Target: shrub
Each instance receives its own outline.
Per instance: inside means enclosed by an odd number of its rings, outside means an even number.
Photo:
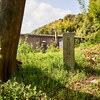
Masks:
[[[25,86],[23,82],[21,83],[16,82],[16,79],[12,79],[14,80],[9,80],[5,83],[0,86],[0,100],[26,100],[30,99],[34,100],[36,98],[40,98],[41,96],[41,99],[44,95],[42,91],[37,92],[37,90],[35,86],[33,87],[32,88],[31,84]]]
[[[31,44],[31,47],[25,40],[22,44],[21,40],[19,41],[18,50],[18,54],[22,54],[25,55],[29,53],[30,52],[34,53],[34,51]]]

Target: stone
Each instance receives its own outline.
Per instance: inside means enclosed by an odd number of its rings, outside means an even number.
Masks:
[[[74,33],[64,33],[63,36],[63,58],[64,64],[72,68],[73,68],[75,63],[74,52]]]
[[[95,79],[90,82],[92,83],[98,83],[99,79]]]

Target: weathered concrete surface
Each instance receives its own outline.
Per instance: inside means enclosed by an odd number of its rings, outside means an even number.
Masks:
[[[63,36],[63,58],[64,64],[72,68],[73,68],[75,63],[74,54],[74,33],[64,33]]]

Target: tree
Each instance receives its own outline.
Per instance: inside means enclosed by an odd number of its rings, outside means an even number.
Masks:
[[[79,3],[82,9],[83,13],[85,16],[84,17],[84,21],[82,29],[82,32],[85,33],[86,37],[88,34],[88,38],[94,39],[99,38],[100,38],[100,0],[89,0],[88,13],[86,13],[85,2],[85,0],[78,0]]]
[[[95,27],[96,31],[100,30],[100,0],[91,0],[93,1],[90,0],[89,7],[89,14],[91,18],[92,16]]]
[[[3,81],[7,81],[11,76],[15,76],[17,71],[16,62],[16,58],[18,43],[19,40],[21,27],[23,15],[25,3],[25,0],[0,0],[0,26],[1,42],[1,53],[2,57],[0,59],[0,80]]]
[[[83,0],[77,0],[80,5],[80,9],[81,9],[83,14],[86,14],[86,8],[85,1]]]

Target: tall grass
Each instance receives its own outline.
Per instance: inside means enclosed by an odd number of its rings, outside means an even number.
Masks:
[[[19,46],[17,59],[21,60],[23,63],[23,68],[19,66],[19,71],[18,69],[17,77],[12,78],[7,82],[0,85],[0,100],[73,100],[96,100],[100,98],[99,92],[95,95],[90,94],[85,92],[83,87],[82,86],[81,91],[73,89],[73,84],[76,82],[84,80],[88,78],[91,74],[92,69],[88,68],[88,64],[90,63],[85,62],[85,58],[81,55],[77,53],[75,55],[75,59],[76,63],[73,71],[68,67],[63,64],[63,52],[56,48],[55,50],[49,48],[46,53],[38,52],[33,52],[35,51],[29,48],[31,48],[28,44],[24,43],[25,44],[20,44]]]

